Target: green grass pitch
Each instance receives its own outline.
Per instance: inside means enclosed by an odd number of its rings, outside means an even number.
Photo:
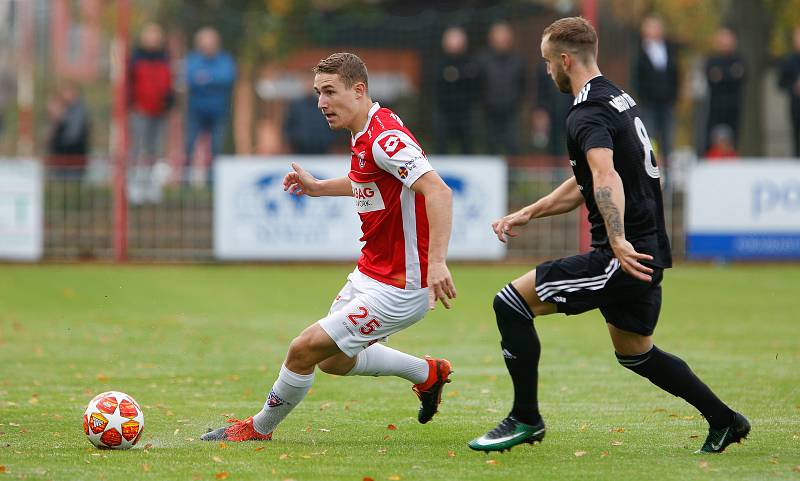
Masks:
[[[234,444],[204,443],[197,438],[206,428],[220,425],[228,415],[245,416],[258,411],[275,377],[290,340],[307,325],[324,315],[350,269],[346,266],[25,266],[0,265],[0,479],[107,480],[414,480],[665,480],[800,479],[800,269],[796,266],[684,266],[668,271],[664,284],[664,303],[655,343],[681,356],[721,397],[750,418],[754,429],[746,442],[716,456],[693,455],[706,435],[706,424],[693,408],[617,365],[603,321],[597,312],[574,317],[552,316],[535,320],[544,347],[540,367],[540,400],[548,431],[543,444],[519,447],[500,456],[470,452],[464,443],[495,425],[510,407],[511,387],[500,353],[491,302],[496,290],[526,270],[520,266],[451,266],[460,296],[450,312],[439,307],[418,324],[392,338],[389,345],[414,354],[444,356],[452,360],[455,372],[438,415],[427,426],[416,423],[417,401],[406,382],[397,378],[334,377],[319,372],[312,392],[278,429],[273,442]],[[144,407],[146,426],[142,441],[132,451],[97,451],[85,440],[80,415],[93,395],[111,389],[130,393]]]

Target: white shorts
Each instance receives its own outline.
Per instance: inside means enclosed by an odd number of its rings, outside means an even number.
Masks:
[[[363,274],[356,268],[348,277],[348,281],[333,301],[329,314],[317,322],[347,356],[352,357],[376,342],[384,340],[390,335],[408,327],[422,319],[429,309],[428,288],[412,290],[401,289],[375,280]]]

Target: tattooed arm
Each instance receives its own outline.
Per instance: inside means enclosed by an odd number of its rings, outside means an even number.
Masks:
[[[587,151],[587,159],[592,173],[594,189],[594,200],[604,220],[610,245],[623,270],[630,275],[640,280],[649,282],[651,279],[652,269],[641,264],[639,260],[652,260],[652,256],[636,252],[632,245],[625,238],[624,223],[625,201],[624,189],[621,178],[614,168],[613,159],[613,151],[606,148],[593,148]]]

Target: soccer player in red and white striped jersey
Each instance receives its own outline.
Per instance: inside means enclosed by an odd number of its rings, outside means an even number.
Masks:
[[[335,299],[327,316],[305,329],[290,345],[286,359],[261,411],[254,416],[207,433],[200,439],[238,441],[271,439],[273,430],[305,396],[313,383],[315,367],[335,375],[396,376],[409,380],[421,403],[418,414],[419,423],[427,423],[437,411],[444,385],[450,381],[451,365],[446,359],[420,358],[392,349],[379,342],[420,320],[439,300],[447,309],[457,292],[445,261],[452,223],[452,192],[432,167],[418,142],[396,114],[372,101],[369,95],[367,69],[360,57],[350,53],[335,53],[314,67],[314,88],[319,96],[318,105],[332,129],[348,129],[351,133],[351,165],[348,177],[318,180],[296,163],[284,179],[284,189],[293,195],[324,196],[352,196],[361,220],[364,244],[358,264]]]

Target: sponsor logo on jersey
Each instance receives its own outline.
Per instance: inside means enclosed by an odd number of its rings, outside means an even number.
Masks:
[[[353,195],[355,201],[357,213],[363,213],[383,210],[385,207],[380,190],[375,182],[361,183],[351,182]]]
[[[408,175],[409,171],[406,167],[399,167],[398,170],[398,174],[401,179],[406,179]]]
[[[362,151],[356,154],[359,160],[359,168],[363,169],[366,163],[365,156],[366,153]]]
[[[406,145],[402,141],[397,135],[388,135],[379,141],[379,145],[383,150],[390,158],[398,152],[402,150]]]
[[[551,299],[555,302],[560,303],[564,303],[566,302],[566,298],[561,296],[553,296]]]
[[[569,161],[571,166],[574,167],[577,165],[577,161],[572,159],[570,159],[570,161]]]

